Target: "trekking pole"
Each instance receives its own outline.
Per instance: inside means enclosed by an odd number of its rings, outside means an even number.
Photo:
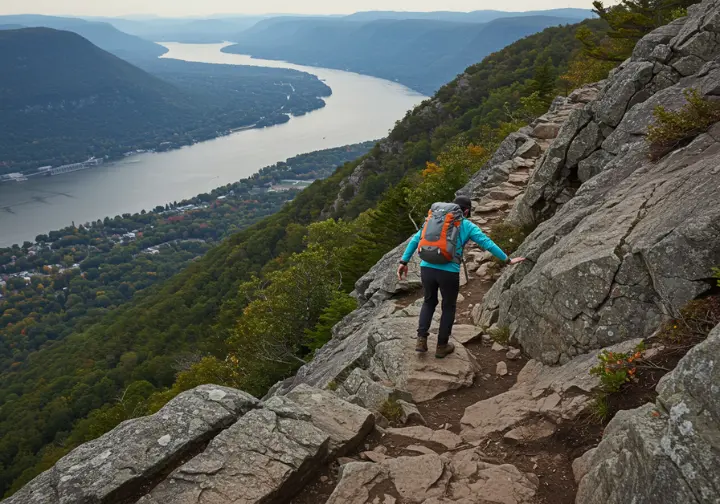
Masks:
[[[464,257],[461,259],[462,265],[463,263],[464,270],[466,277],[466,281],[469,282],[470,280],[466,263]]]

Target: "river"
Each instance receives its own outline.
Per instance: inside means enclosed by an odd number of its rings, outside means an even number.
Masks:
[[[325,107],[277,126],[243,131],[169,152],[139,155],[92,169],[58,176],[36,178],[26,182],[0,185],[0,247],[33,240],[35,236],[71,225],[125,213],[132,213],[196,195],[249,176],[266,166],[299,154],[385,137],[397,120],[426,97],[403,86],[386,80],[338,70],[302,66],[284,62],[254,59],[248,56],[222,53],[223,44],[196,44],[162,43],[170,50],[163,57],[197,62],[259,66],[294,69],[314,74],[331,87],[333,94],[327,99]]]

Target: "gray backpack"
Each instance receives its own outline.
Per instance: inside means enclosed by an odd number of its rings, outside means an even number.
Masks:
[[[434,203],[431,208],[423,228],[418,248],[418,252],[421,259],[432,264],[461,263],[461,256],[457,253],[458,242],[460,238],[460,227],[464,218],[462,208],[454,203]]]

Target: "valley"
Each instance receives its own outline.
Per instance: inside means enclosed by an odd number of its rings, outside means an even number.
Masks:
[[[263,167],[299,154],[383,137],[396,120],[425,98],[401,85],[379,79],[347,72],[254,59],[246,56],[225,54],[220,51],[223,45],[166,44],[168,63],[178,60],[191,62],[287,69],[315,75],[333,90],[324,107],[309,114],[291,117],[286,123],[266,128],[245,130],[168,152],[140,154],[88,170],[55,177],[40,177],[18,184],[0,184],[0,247],[35,239],[36,235],[65,227],[73,222],[79,223],[141,210],[188,198],[251,175]],[[172,72],[171,64],[165,71]]]

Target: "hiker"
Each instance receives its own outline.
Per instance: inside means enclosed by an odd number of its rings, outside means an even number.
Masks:
[[[409,261],[417,249],[421,260],[421,278],[424,291],[424,302],[420,313],[416,352],[428,352],[427,340],[432,319],[438,303],[438,288],[442,296],[442,311],[435,357],[441,359],[454,352],[454,345],[449,340],[454,322],[458,295],[460,286],[460,265],[462,261],[463,249],[467,242],[471,240],[500,260],[507,264],[516,264],[526,260],[522,258],[510,259],[496,244],[481,231],[479,227],[467,219],[471,213],[472,203],[468,196],[458,196],[453,203],[437,203],[433,204],[423,227],[413,236],[404,253],[397,271],[398,278],[407,277]]]

